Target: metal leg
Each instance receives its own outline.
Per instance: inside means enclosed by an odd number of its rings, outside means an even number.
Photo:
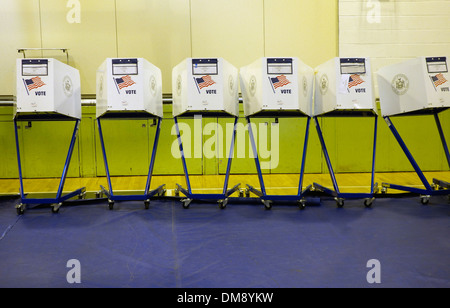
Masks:
[[[263,178],[260,166],[260,164],[257,151],[251,124],[250,117],[245,117],[247,118],[248,126],[249,137],[251,142],[252,148],[254,154],[254,158],[258,174],[259,181],[261,189],[263,195],[266,195],[265,187]]]
[[[374,128],[373,151],[372,160],[372,165],[371,184],[371,189],[370,193],[373,194],[374,192],[374,187],[375,171],[375,167],[376,151],[377,133],[377,129],[378,117],[379,116],[375,115]]]
[[[299,179],[298,196],[301,196],[302,192],[302,188],[304,171],[305,164],[306,158],[307,148],[309,133],[310,119],[312,118],[308,117],[307,118],[306,129],[305,134],[303,151],[302,160],[301,166]]]
[[[231,166],[232,160],[232,158],[234,154],[234,150],[235,140],[236,130],[238,119],[238,117],[235,117],[233,132],[230,148],[228,160],[226,173],[223,190],[223,192],[224,196],[227,192],[228,183]]]
[[[394,136],[413,167],[415,171],[421,180],[427,191],[431,191],[432,189],[430,185],[425,177],[423,173],[411,154],[406,145],[400,136],[398,132],[388,116],[384,116],[384,118]]]
[[[160,133],[161,119],[162,118],[158,118],[158,121],[155,136],[152,153],[149,169],[145,190],[145,194],[149,194],[148,193],[150,189],[151,180],[154,164],[155,159],[156,155],[158,142]]]
[[[99,136],[102,149],[103,157],[105,168],[107,179],[109,191],[109,198],[113,197],[113,192],[112,187],[107,159],[106,151],[104,143],[102,130],[101,125],[100,118],[97,119],[97,120],[99,132]]]
[[[450,168],[450,155],[449,151],[442,128],[440,122],[439,117],[437,112],[434,112],[434,116],[435,120],[439,133],[446,157],[449,166]]]
[[[20,186],[20,193],[21,199],[24,199],[25,197],[24,191],[23,182],[22,172],[20,155],[19,140],[18,133],[17,120],[15,119],[14,118],[15,135],[16,145],[16,149],[18,165],[19,176]]]
[[[77,119],[75,125],[71,141],[65,163],[59,186],[56,197],[58,200],[61,196],[62,192],[65,181],[67,174],[73,151],[74,148],[77,135],[80,121],[81,120]]]
[[[174,117],[175,125],[176,126],[177,138],[181,155],[183,167],[185,175],[185,177],[189,194],[192,194],[187,167],[182,144],[180,132],[179,128],[178,123],[177,117]]]
[[[338,195],[340,193],[331,162],[328,153],[320,127],[317,117],[314,117],[315,122],[317,131],[321,144],[323,152],[325,156],[326,161],[333,185],[334,189]]]

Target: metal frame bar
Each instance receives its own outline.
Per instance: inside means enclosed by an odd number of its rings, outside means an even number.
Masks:
[[[63,190],[67,174],[76,140],[80,122],[80,119],[76,119],[76,121],[70,143],[63,170],[57,192],[55,198],[28,198],[26,197],[24,188],[20,155],[19,137],[18,132],[17,120],[15,117],[14,122],[16,145],[20,187],[20,194],[21,204],[15,207],[23,213],[24,209],[24,205],[29,204],[50,204],[57,203],[53,206],[53,210],[56,212],[61,205],[61,203],[77,195],[82,195],[85,191],[85,187],[83,187],[67,194],[63,195]]]
[[[318,134],[322,149],[327,165],[331,179],[333,184],[334,190],[332,190],[321,185],[316,183],[313,184],[315,188],[324,192],[325,194],[330,195],[336,198],[349,199],[374,198],[374,193],[375,165],[376,151],[377,131],[377,127],[378,117],[379,116],[375,115],[374,125],[373,146],[372,155],[371,178],[371,186],[370,193],[341,193],[338,185],[328,152],[326,146],[320,126],[318,119],[314,117],[316,128]]]
[[[450,190],[446,189],[442,190],[434,190],[428,181],[403,140],[389,117],[390,116],[384,116],[385,121],[411,164],[416,172],[425,188],[423,189],[399,185],[388,183],[382,183],[383,188],[392,188],[398,190],[407,191],[423,195],[450,195]],[[448,149],[439,119],[438,114],[434,111],[434,115],[435,121],[440,135],[441,141],[450,167],[450,157]],[[441,181],[434,179],[432,180],[436,183],[440,183],[445,184],[446,182]],[[447,187],[446,184],[442,186]]]
[[[107,158],[106,152],[106,148],[104,142],[103,135],[100,118],[97,119],[99,132],[99,136],[102,149],[103,158],[107,177],[108,186],[108,190],[102,186],[101,187],[102,192],[108,197],[110,203],[114,201],[149,201],[150,198],[157,194],[161,195],[165,190],[165,184],[161,185],[154,190],[150,190],[150,187],[153,170],[157,149],[160,133],[161,123],[162,119],[158,118],[157,126],[154,140],[150,164],[145,187],[144,194],[140,195],[115,195],[113,191],[108,163]]]
[[[298,194],[294,195],[268,195],[266,192],[264,181],[260,165],[260,163],[253,132],[251,122],[251,117],[246,117],[248,124],[248,130],[252,148],[254,155],[255,165],[256,165],[261,191],[247,184],[249,190],[258,196],[262,200],[266,207],[270,207],[270,205],[265,203],[267,201],[302,201],[303,198],[309,190],[311,186],[309,186],[304,190],[302,190],[304,170],[305,166],[309,133],[310,122],[311,118],[307,117],[305,134],[301,166],[299,176]]]
[[[190,201],[195,199],[199,200],[216,199],[220,202],[224,203],[225,206],[226,199],[233,193],[239,189],[239,184],[235,185],[232,189],[228,189],[228,184],[234,150],[235,139],[238,117],[235,117],[231,142],[228,160],[226,173],[224,183],[223,190],[221,194],[193,194],[189,178],[189,175],[187,166],[180,132],[178,122],[178,117],[174,117],[178,142],[185,176],[187,186],[187,190],[180,185],[176,183],[178,191],[182,192],[188,199],[184,201],[186,201],[186,208]]]

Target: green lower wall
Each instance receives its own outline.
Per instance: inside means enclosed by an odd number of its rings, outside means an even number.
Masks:
[[[23,176],[27,178],[60,177],[66,156],[74,124],[72,121],[28,121],[19,123],[19,136]],[[156,127],[155,123],[151,120],[101,120],[109,167],[111,175],[147,175]],[[319,118],[320,123],[333,167],[335,172],[371,172],[374,119],[370,118]],[[193,119],[180,119],[184,149],[192,153],[187,162],[189,174],[222,174],[226,173],[228,147],[231,134],[226,129],[232,127],[232,119],[220,118],[205,118],[197,128]],[[280,118],[276,124],[275,119],[254,119],[258,141],[260,135],[274,136],[262,140],[268,140],[267,144],[257,144],[260,154],[260,161],[266,168],[263,173],[299,173],[306,123],[306,118]],[[392,117],[399,132],[423,171],[440,171],[449,169],[433,117],[429,116]],[[94,106],[83,106],[80,130],[68,173],[68,177],[93,177],[106,175],[99,138]],[[170,104],[164,104],[164,113],[154,170],[154,174],[183,174],[182,160],[174,156],[172,152],[179,155]],[[379,117],[378,128],[376,172],[405,171],[414,171],[383,119]],[[13,106],[0,106],[0,178],[18,178],[18,172],[13,121]],[[257,173],[247,132],[242,129],[236,137],[235,155],[232,162],[231,173]],[[328,173],[313,120],[311,120],[305,173]],[[450,109],[439,114],[446,138],[450,141]],[[243,128],[246,122],[241,110],[239,125]],[[202,152],[202,146],[213,151]],[[223,132],[224,138],[220,137],[219,131]],[[277,156],[275,149],[279,149]]]

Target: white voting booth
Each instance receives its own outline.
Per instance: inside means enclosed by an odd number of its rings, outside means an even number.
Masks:
[[[316,67],[316,76],[314,108],[314,115],[316,116],[331,113],[349,112],[349,114],[364,111],[376,113],[376,105],[373,90],[371,66],[369,58],[334,58]]]
[[[82,197],[86,191],[84,187],[70,193],[63,195],[63,188],[75,143],[81,116],[81,102],[80,75],[78,70],[53,58],[16,59],[16,101],[14,105],[14,121],[17,156],[19,168],[19,172],[21,203],[16,206],[17,214],[23,214],[27,204],[51,204],[53,212],[58,212],[60,207],[64,201],[76,196]],[[58,189],[55,197],[45,198],[32,198],[24,193],[20,155],[18,128],[17,121],[56,121],[58,120],[75,120],[75,124],[69,148]]]
[[[227,188],[235,137],[235,131],[239,113],[238,80],[238,69],[222,58],[186,58],[173,68],[172,73],[172,97],[173,103],[172,107],[182,161],[187,185],[187,189],[185,189],[178,184],[175,193],[177,195],[181,192],[187,197],[182,200],[183,208],[188,208],[192,200],[197,199],[216,199],[220,208],[224,208],[227,204],[228,196],[239,189],[239,184],[227,191]],[[232,136],[227,168],[223,190],[222,194],[193,194],[191,188],[178,122],[178,118],[193,117],[197,120],[204,116],[223,117],[235,117],[233,134]]]
[[[377,129],[377,111],[373,88],[372,75],[371,67],[369,58],[365,57],[349,58],[351,57],[336,57],[316,67],[315,91],[314,106],[314,117],[318,134],[334,188],[334,191],[318,184],[314,182],[314,188],[319,191],[323,191],[328,194],[334,196],[338,206],[342,208],[345,198],[364,198],[364,204],[369,207],[374,199],[374,169]],[[341,193],[338,186],[317,117],[319,116],[324,117],[341,117],[340,120],[345,121],[346,117],[365,116],[375,116],[373,149],[372,172],[372,177],[370,193]]]
[[[314,70],[297,58],[273,58],[265,57],[259,59],[248,65],[240,68],[240,82],[244,106],[244,112],[245,116],[254,116],[258,114],[277,113],[281,114],[286,113],[296,112],[307,116],[311,115]]]
[[[145,208],[149,209],[150,198],[156,195],[163,195],[165,192],[165,185],[160,186],[154,190],[150,190],[151,179],[154,165],[163,114],[162,89],[162,81],[161,70],[150,62],[143,58],[108,58],[97,68],[96,81],[96,114],[99,133],[108,184],[108,189],[101,186],[102,191],[108,198],[109,209],[113,209],[114,201],[144,201]],[[150,118],[157,119],[157,123],[155,136],[146,185],[143,194],[134,194],[118,195],[114,194],[111,182],[109,169],[101,124],[101,119],[109,119],[107,118],[119,119],[142,118]]]
[[[222,58],[203,58],[197,59],[191,58],[187,58],[173,68],[172,75],[173,115],[175,117],[192,114],[223,113],[233,116],[238,116],[239,109],[238,102],[238,69]]]
[[[390,116],[423,111],[436,108],[446,108],[450,107],[450,75],[448,71],[447,57],[419,57],[395,64],[380,68],[377,72],[377,78],[379,87],[380,103],[382,116]]]
[[[160,69],[145,59],[141,58],[107,58],[100,66],[97,70],[96,83],[96,96],[97,118],[103,116],[108,116],[108,113],[120,115],[134,113],[150,116],[163,117],[162,100],[162,78]]]
[[[16,90],[15,117],[28,116],[42,117],[46,116],[50,118],[55,117],[67,117],[77,119],[81,119],[81,92],[79,71],[72,67],[55,59],[49,58],[47,59],[17,59],[16,72]]]
[[[247,184],[246,195],[251,192],[257,195],[261,200],[266,208],[270,209],[273,201],[279,200],[296,201],[302,210],[305,206],[304,194],[310,189],[308,188],[302,192],[302,184],[308,137],[310,120],[312,109],[312,102],[314,75],[314,70],[299,59],[295,57],[262,57],[246,66],[240,68],[240,83],[244,107],[244,111],[248,124],[249,135],[255,157],[255,163],[257,168],[261,191]],[[264,182],[252,129],[251,120],[254,117],[268,117],[272,118],[287,117],[305,117],[307,118],[299,185],[297,195],[270,195],[266,194]]]
[[[424,185],[425,189],[382,183],[383,188],[383,192],[387,192],[387,188],[391,188],[420,194],[422,204],[427,204],[431,195],[441,195],[449,194],[450,183],[433,178],[434,188],[428,182],[394,125],[391,116],[433,115],[437,126],[449,167],[450,167],[450,156],[445,137],[439,118],[439,112],[450,108],[450,75],[448,69],[448,57],[444,56],[439,56],[435,57],[419,57],[383,67],[377,71],[377,77],[379,89],[381,112],[388,126]],[[434,190],[435,187],[448,188],[441,190]],[[420,125],[419,118],[416,125]]]

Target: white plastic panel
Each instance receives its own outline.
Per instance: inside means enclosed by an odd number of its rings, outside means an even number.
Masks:
[[[229,115],[238,116],[239,109],[238,92],[238,70],[232,65],[222,58],[187,58],[173,68],[172,74],[173,104],[173,116],[179,116],[184,114],[220,112]]]
[[[47,59],[17,59],[16,66],[16,93],[15,116],[26,114],[32,116],[38,116],[46,113],[49,117],[61,115],[81,119],[81,97],[80,76],[78,70],[70,66],[52,58]]]
[[[278,58],[264,57],[240,69],[240,82],[242,94],[244,102],[244,112],[245,116],[253,116],[257,114],[268,114],[273,113],[279,115],[296,112],[300,115],[305,115],[310,116],[311,112],[313,81],[314,72],[312,68],[305,64],[297,58]]]
[[[448,57],[443,56],[439,57],[420,57],[383,67],[377,71],[377,77],[379,86],[380,104],[382,115],[386,116],[403,114],[413,112],[418,112],[436,108],[443,108],[450,107],[450,75],[448,71]]]
[[[370,111],[376,114],[376,107],[374,94],[370,62],[370,58],[334,58],[318,66],[316,69],[314,109],[314,115],[321,115],[334,112],[334,111],[351,113],[353,112]]]
[[[145,59],[141,58],[107,58],[100,66],[97,70],[97,86],[96,90],[97,102],[97,117],[104,116],[113,113],[122,114],[127,116],[131,112],[139,112],[150,117],[152,116],[163,117],[162,100],[162,83],[161,70]]]

